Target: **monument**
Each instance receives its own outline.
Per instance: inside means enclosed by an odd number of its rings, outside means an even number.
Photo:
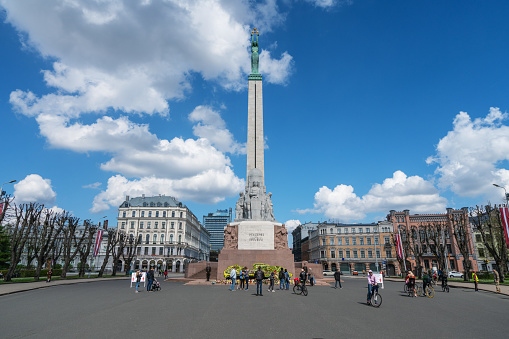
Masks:
[[[264,176],[264,152],[262,76],[259,72],[259,46],[258,41],[259,33],[256,28],[251,33],[251,73],[248,78],[248,119],[247,152],[247,174],[245,190],[240,193],[235,209],[235,221],[226,226],[224,236],[224,246],[219,255],[218,260],[217,279],[224,279],[223,272],[229,267],[233,265],[245,266],[249,269],[253,269],[254,264],[264,264],[283,267],[293,274],[295,270],[293,256],[288,246],[287,231],[283,224],[276,222],[273,211],[272,194],[266,192]]]

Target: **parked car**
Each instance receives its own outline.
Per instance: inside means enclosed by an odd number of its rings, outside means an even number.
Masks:
[[[448,275],[451,278],[463,278],[464,274],[460,272],[456,271],[450,271]]]
[[[327,276],[333,276],[334,274],[334,272],[329,270],[325,270],[327,271],[323,271],[323,275],[324,277]]]
[[[358,271],[354,270],[352,273],[352,275],[358,275]]]

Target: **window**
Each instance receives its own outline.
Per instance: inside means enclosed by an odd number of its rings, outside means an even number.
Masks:
[[[365,258],[365,250],[361,250],[360,252],[361,258]]]
[[[451,270],[455,270],[456,269],[455,264],[455,263],[454,259],[450,259],[450,264]]]
[[[358,251],[357,250],[353,250],[353,258],[358,258]]]
[[[158,229],[158,222],[155,222],[154,227],[154,229]]]
[[[339,227],[337,230],[338,235],[339,234],[341,233],[341,229]]]
[[[351,233],[354,234],[355,234],[355,228],[351,228]]]
[[[479,257],[485,257],[484,249],[482,248],[478,248]]]
[[[166,223],[164,222],[162,222],[162,229],[165,229]]]
[[[359,242],[360,245],[364,245],[364,238],[362,237],[360,237]]]
[[[357,245],[357,238],[356,237],[352,237],[352,245]]]
[[[482,242],[482,238],[480,234],[476,234],[475,239],[476,242],[480,243]]]
[[[335,250],[331,250],[330,255],[331,255],[330,258],[335,258]]]
[[[123,211],[122,217],[124,217],[125,219],[126,215],[126,211]]]
[[[385,252],[386,258],[391,258],[392,256],[391,250],[386,250]]]
[[[326,239],[324,238],[322,238],[322,246],[326,246]]]
[[[376,250],[376,258],[380,258],[380,250]]]
[[[359,228],[359,233],[362,234],[363,233],[363,229],[361,228]]]
[[[159,255],[162,256],[163,254],[163,247],[160,247],[159,250]]]
[[[178,243],[182,243],[181,242],[182,235],[179,235],[178,238]]]
[[[171,234],[170,237],[170,243],[173,243],[173,234]]]
[[[148,247],[145,247],[144,250],[144,254],[147,255],[148,255]]]
[[[366,228],[366,233],[370,233],[370,228]]]
[[[180,212],[180,218],[184,217],[183,216],[183,212]]]
[[[149,234],[147,234],[146,237],[146,244],[149,244],[150,238]]]
[[[338,237],[338,245],[342,245],[342,238],[340,237]]]
[[[159,211],[156,211],[155,213],[155,217],[159,217]]]
[[[147,229],[150,229],[151,227],[151,223],[149,220],[147,223]]]
[[[160,242],[162,244],[164,244],[164,234],[161,234],[160,239],[161,239]]]
[[[155,233],[153,236],[153,244],[156,244],[157,240],[157,236]]]
[[[349,245],[349,238],[347,237],[345,237],[345,245]]]
[[[183,229],[182,228],[182,222],[179,222],[179,230]]]
[[[447,244],[447,250],[449,254],[452,253],[452,248],[451,244]]]
[[[320,251],[320,258],[325,258],[325,251]]]
[[[145,211],[141,211],[141,217],[144,217],[145,215]]]
[[[152,217],[152,211],[149,211],[148,213],[148,217]]]
[[[367,241],[367,245],[371,245],[372,244],[371,241],[371,237],[367,237],[366,239]]]
[[[348,234],[348,228],[345,228],[344,231],[345,234]]]
[[[333,234],[333,228],[330,228],[330,234]]]
[[[379,238],[377,237],[374,238],[375,244],[376,245],[380,244],[379,243]]]
[[[135,211],[132,211],[132,217],[135,217]]]
[[[368,258],[373,258],[373,254],[372,250],[368,250]]]
[[[338,250],[338,258],[343,258],[343,251],[342,250]]]
[[[350,258],[351,257],[350,254],[350,250],[346,250],[346,258]]]
[[[171,222],[171,229],[174,229],[174,222]]]
[[[144,227],[144,223],[142,220],[140,223],[140,227],[138,228],[143,229]]]
[[[335,245],[335,241],[334,237],[331,237],[329,240],[329,245]]]
[[[132,221],[131,224],[130,228],[133,229],[134,229],[134,221]]]
[[[137,255],[141,255],[141,247],[138,247],[137,250]]]
[[[172,217],[175,217],[175,211],[172,211]]]
[[[384,243],[386,244],[390,244],[390,237],[388,236],[384,236]]]
[[[121,229],[125,229],[125,222],[122,222],[121,225]]]
[[[156,247],[152,247],[152,255],[155,255],[156,253]]]
[[[163,211],[163,218],[167,217],[166,216],[166,211]]]

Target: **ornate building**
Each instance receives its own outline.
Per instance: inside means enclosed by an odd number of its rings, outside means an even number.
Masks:
[[[172,197],[163,195],[148,197],[143,196],[130,199],[128,195],[119,208],[117,229],[141,238],[141,245],[137,251],[137,255],[134,261],[134,269],[140,268],[145,269],[152,267],[163,269],[173,272],[184,272],[185,265],[192,261],[209,260],[210,250],[210,234],[201,224],[193,213],[183,204]]]

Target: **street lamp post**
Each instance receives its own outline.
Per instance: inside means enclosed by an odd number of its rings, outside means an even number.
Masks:
[[[13,183],[14,183],[18,180],[13,180],[6,182],[1,185],[0,188],[0,199],[3,195],[3,185]]]
[[[506,190],[506,188],[497,184],[493,184],[493,186],[504,189],[506,201],[506,206],[509,206],[509,196]]]

